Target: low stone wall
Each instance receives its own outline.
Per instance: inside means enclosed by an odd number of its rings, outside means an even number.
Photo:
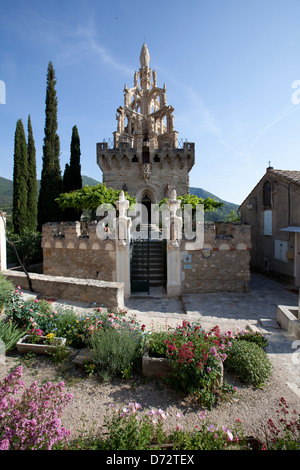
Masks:
[[[181,245],[181,273],[182,293],[215,292],[227,291],[238,292],[243,292],[248,290],[248,283],[250,279],[250,261],[251,239],[250,225],[239,223],[229,223],[222,222],[218,223],[206,223],[204,233],[204,244],[202,249],[194,250],[185,250],[186,243],[182,240]]]
[[[80,302],[94,303],[98,306],[102,305],[112,310],[120,308],[124,308],[124,287],[123,283],[115,282],[108,282],[90,279],[81,279],[69,277],[53,276],[33,273],[29,273],[33,289],[35,293],[39,293],[45,296],[61,299],[70,300]],[[6,270],[2,273],[17,286],[18,285],[25,290],[30,290],[27,276],[22,272]]]
[[[296,307],[289,306],[277,305],[277,309],[276,316],[277,322],[283,330],[287,331],[290,334],[294,336],[298,339],[300,339],[300,327],[299,308],[295,306]]]

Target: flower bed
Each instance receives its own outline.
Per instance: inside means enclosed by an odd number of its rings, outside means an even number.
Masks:
[[[198,323],[189,323],[183,320],[182,325],[162,331],[151,333],[147,341],[147,352],[144,356],[143,361],[143,371],[146,375],[167,376],[174,386],[184,391],[198,396],[207,406],[211,407],[215,400],[216,394],[223,388],[223,363],[227,357],[227,353],[231,345],[229,333],[221,335],[218,326],[206,333]]]

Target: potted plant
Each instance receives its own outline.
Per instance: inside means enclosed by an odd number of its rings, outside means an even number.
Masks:
[[[41,329],[32,329],[24,336],[19,340],[17,344],[17,348],[20,353],[26,353],[30,351],[36,354],[46,354],[52,351],[61,346],[65,346],[66,342],[66,338],[57,337],[52,333],[45,335]]]

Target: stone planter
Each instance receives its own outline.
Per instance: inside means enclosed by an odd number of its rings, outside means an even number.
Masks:
[[[165,358],[150,357],[147,349],[145,349],[144,354],[142,360],[142,372],[143,376],[150,377],[167,377],[171,371],[171,367],[169,359]]]
[[[168,377],[171,371],[171,365],[169,359],[165,358],[161,358],[153,357],[149,356],[149,352],[146,348],[142,359],[142,372],[143,376],[150,377],[158,377],[156,378],[164,377]],[[220,362],[219,367],[219,373],[216,379],[215,387],[217,388],[223,386],[223,379],[224,371],[223,364],[224,363]]]
[[[59,346],[63,346],[67,343],[65,338],[55,338],[55,344],[40,344],[34,343],[36,344],[28,343],[27,341],[30,335],[26,335],[19,340],[16,346],[17,346],[18,352],[23,353],[33,352],[33,353],[41,355],[44,355],[50,352],[54,352]],[[41,339],[44,339],[47,338],[42,336]]]

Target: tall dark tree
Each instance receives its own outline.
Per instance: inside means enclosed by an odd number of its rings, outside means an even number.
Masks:
[[[76,125],[72,128],[72,133],[70,149],[70,163],[65,166],[64,176],[63,180],[64,184],[64,192],[68,192],[82,188],[82,181],[81,172],[80,157],[81,153],[80,148],[80,140],[78,130]],[[70,221],[75,221],[80,219],[81,213],[73,209],[66,209],[64,212],[64,219]]]
[[[80,140],[78,130],[76,124],[72,130],[71,144],[70,149],[70,178],[71,190],[81,189],[82,187],[81,167],[80,160],[81,153],[80,146]]]
[[[27,184],[28,188],[27,199],[27,212],[28,214],[27,219],[28,229],[31,231],[36,231],[37,227],[37,186],[36,163],[36,154],[35,143],[32,128],[30,114],[28,120],[28,132],[27,145],[28,167],[28,180]]]
[[[60,143],[57,131],[58,126],[57,121],[57,111],[58,103],[55,86],[56,84],[55,72],[52,63],[49,62],[47,74],[46,104],[45,113],[45,120],[43,154],[43,162],[41,178],[41,183],[38,201],[38,229],[41,230],[43,223],[50,222],[60,221],[62,215],[59,207],[55,200],[63,190],[59,156],[60,152]]]
[[[16,234],[23,234],[27,227],[27,192],[28,170],[27,144],[22,120],[17,120],[14,143],[14,158],[13,181],[13,227]]]
[[[67,163],[65,166],[65,168],[63,178],[63,192],[66,193],[71,191],[70,174],[70,165]]]

